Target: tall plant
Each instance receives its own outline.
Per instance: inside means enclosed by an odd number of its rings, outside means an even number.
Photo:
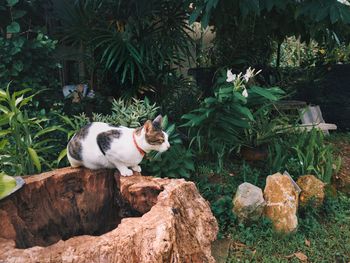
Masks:
[[[245,74],[234,74],[228,69],[226,77],[219,78],[217,85],[217,89],[214,97],[206,98],[202,103],[199,108],[192,111],[182,117],[186,122],[183,126],[189,128],[189,133],[192,138],[191,144],[199,154],[214,154],[221,163],[224,156],[225,156],[234,149],[238,150],[241,145],[241,139],[244,129],[249,129],[254,121],[254,117],[252,113],[266,103],[270,103],[277,100],[283,95],[283,91],[278,88],[264,88],[256,86],[251,86],[249,82],[258,72],[249,68]]]
[[[0,89],[0,110],[2,113],[0,119],[0,166],[2,170],[11,175],[19,175],[32,174],[36,172],[41,172],[43,165],[50,168],[51,164],[47,160],[56,153],[55,139],[47,135],[60,129],[60,126],[43,127],[48,119],[41,117],[31,117],[25,108],[36,94],[25,96],[31,89],[26,89],[10,93],[9,84],[5,90]]]
[[[51,105],[52,92],[57,92],[59,83],[58,78],[58,71],[59,65],[54,57],[57,41],[51,39],[45,34],[46,26],[42,11],[44,3],[40,0],[29,1],[9,0],[0,0],[0,86],[5,87],[9,81],[12,81],[14,87],[18,89],[30,87],[34,91],[50,89],[51,95],[41,100],[42,104]],[[41,93],[42,98],[44,93]]]
[[[335,155],[332,146],[327,144],[324,139],[324,135],[322,131],[314,128],[310,131],[300,131],[292,133],[282,140],[278,140],[269,146],[270,150],[269,157],[267,161],[270,172],[274,172],[278,171],[282,172],[286,170],[296,178],[301,175],[310,174],[314,175],[326,183],[330,183],[333,174],[337,173],[341,164],[341,158]]]
[[[103,69],[113,73],[114,78],[122,87],[135,90],[129,94],[133,95],[137,90],[150,85],[150,80],[170,72],[172,66],[180,63],[191,55],[190,51],[191,39],[187,32],[191,30],[187,24],[186,20],[188,16],[182,1],[170,1],[164,0],[156,1],[136,0],[128,1],[124,0],[114,1],[88,0],[78,0],[74,2],[67,1],[57,10],[63,10],[58,13],[63,25],[62,30],[62,40],[83,48]]]

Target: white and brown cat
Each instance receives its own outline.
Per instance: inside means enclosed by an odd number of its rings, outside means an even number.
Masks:
[[[84,127],[74,135],[67,145],[67,157],[72,167],[76,167],[83,166],[91,169],[110,168],[117,168],[122,176],[129,176],[133,174],[133,171],[141,172],[141,168],[139,164],[142,160],[145,154],[153,150],[163,152],[169,149],[170,145],[168,141],[168,136],[165,132],[161,130],[162,116],[160,115],[152,121],[148,119],[144,125],[138,128],[134,129],[121,126],[117,128],[106,123],[98,122],[91,123]]]

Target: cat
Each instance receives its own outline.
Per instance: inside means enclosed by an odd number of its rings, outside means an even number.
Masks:
[[[161,130],[162,116],[158,115],[153,121],[147,120],[143,126],[135,129],[121,126],[117,127],[101,122],[93,122],[85,126],[72,137],[67,146],[67,156],[71,166],[76,167],[83,166],[90,169],[111,168],[117,168],[122,176],[131,176],[134,172],[141,172],[141,168],[139,164],[142,160],[145,154],[153,150],[161,152],[164,152],[170,148],[168,140],[168,134]]]

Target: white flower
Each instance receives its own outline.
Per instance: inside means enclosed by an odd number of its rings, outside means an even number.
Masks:
[[[243,96],[247,98],[248,96],[248,92],[246,88],[245,87],[242,93]]]
[[[245,75],[243,76],[245,81],[248,82],[250,78],[251,78],[257,75],[262,71],[260,70],[255,73],[254,74],[255,69],[251,69],[251,67],[249,67],[246,71]]]
[[[226,82],[232,82],[236,80],[236,74],[233,74],[230,68],[228,71],[227,69],[227,77]]]

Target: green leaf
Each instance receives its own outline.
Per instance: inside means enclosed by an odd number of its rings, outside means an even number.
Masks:
[[[7,129],[9,130],[0,130],[0,137],[4,136],[12,132],[10,131],[12,130]]]
[[[270,90],[264,89],[263,88],[256,86],[254,86],[249,89],[252,93],[252,91],[270,100],[275,101],[279,99],[269,91]]]
[[[12,7],[12,6],[16,5],[19,1],[20,0],[7,0],[8,6]]]
[[[67,155],[67,148],[66,148],[62,150],[59,155],[57,159],[57,166],[63,158]]]
[[[33,148],[29,147],[28,148],[28,152],[30,156],[30,157],[34,164],[38,172],[41,172],[41,164],[38,156],[36,151]]]
[[[42,130],[35,134],[34,139],[39,137],[43,135],[51,132],[60,130],[61,131],[65,131],[60,127],[62,126],[51,126],[49,127],[48,127]]]
[[[25,15],[26,15],[27,11],[23,10],[15,10],[14,12],[13,10],[12,17],[14,20],[21,18]]]
[[[6,31],[7,29],[7,33],[16,33],[20,32],[20,25],[16,22],[12,22],[9,26],[8,24]]]
[[[24,98],[23,94],[22,96],[18,97],[15,101],[15,106],[17,106],[21,101],[22,103],[22,101]]]
[[[15,61],[13,65],[13,69],[17,71],[17,72],[21,72],[22,71],[24,66],[22,62],[23,61],[18,60],[20,61]]]
[[[0,98],[6,98],[6,92],[4,90],[0,89]]]
[[[16,182],[15,178],[14,178],[3,173],[0,173],[0,199],[1,199],[8,195],[16,186]]]
[[[8,108],[8,107],[1,105],[0,106],[0,111],[1,111],[6,114],[10,111]]]

